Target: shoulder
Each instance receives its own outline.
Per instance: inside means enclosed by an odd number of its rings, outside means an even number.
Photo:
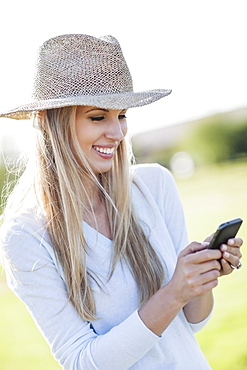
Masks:
[[[33,209],[28,209],[18,214],[16,214],[10,217],[6,217],[4,220],[3,224],[1,227],[1,236],[4,236],[9,235],[9,236],[17,234],[17,235],[21,235],[23,233],[28,232],[34,234],[32,233],[37,233],[37,234],[41,232],[41,230],[44,230],[44,220],[42,216],[35,210],[37,209],[31,208]]]
[[[132,166],[132,170],[133,176],[140,176],[143,178],[149,178],[150,176],[151,175],[157,177],[171,176],[171,175],[170,171],[166,168],[157,163],[148,163],[146,164],[140,164],[134,165]]]
[[[170,171],[166,168],[156,163],[150,164],[142,164],[134,165],[132,168],[133,183],[139,186],[142,184],[144,184],[150,189],[158,190],[172,188],[175,186],[175,182],[173,176]]]
[[[177,198],[177,187],[174,179],[170,171],[166,168],[158,164],[142,164],[140,165],[133,166],[132,171],[132,198],[135,203],[140,203],[144,201],[144,200],[154,207],[154,202],[160,209],[165,207],[172,202]]]
[[[31,259],[37,259],[40,253],[39,259],[43,252],[45,251],[50,253],[50,245],[48,233],[47,233],[44,220],[33,208],[11,218],[5,219],[0,231],[1,235],[0,245],[1,247],[3,261],[7,260],[17,264],[19,266],[27,266]]]

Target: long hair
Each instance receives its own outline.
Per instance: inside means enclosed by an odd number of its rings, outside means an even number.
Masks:
[[[143,230],[133,210],[131,199],[131,155],[125,138],[118,147],[111,170],[97,177],[93,172],[78,142],[75,129],[76,106],[56,109],[48,110],[42,115],[37,115],[36,119],[39,128],[36,152],[36,169],[34,181],[34,187],[37,200],[45,216],[47,228],[55,253],[64,271],[69,298],[80,315],[86,320],[96,319],[96,308],[89,277],[98,280],[92,272],[88,271],[86,266],[87,252],[87,247],[83,232],[82,223],[86,212],[93,214],[93,207],[87,190],[90,183],[97,188],[105,205],[114,247],[114,254],[111,263],[110,279],[118,262],[125,260],[138,284],[140,295],[140,303],[146,302],[161,286],[164,279],[164,271],[160,261]]]

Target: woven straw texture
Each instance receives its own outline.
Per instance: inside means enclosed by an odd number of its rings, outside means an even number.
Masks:
[[[46,41],[39,50],[36,68],[32,98],[31,102],[4,113],[0,113],[0,117],[5,117],[19,119],[28,119],[36,111],[40,111],[48,109],[77,105],[95,106],[100,108],[111,109],[126,109],[146,105],[162,98],[170,94],[171,90],[153,90],[141,92],[133,92],[133,85],[131,76],[120,46],[117,40],[111,36],[106,36],[99,38],[86,35],[73,34],[59,36]]]

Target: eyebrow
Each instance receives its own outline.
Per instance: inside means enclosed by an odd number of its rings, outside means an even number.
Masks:
[[[108,109],[100,108],[94,107],[96,108],[92,108],[86,111],[85,113],[88,113],[94,111],[98,111],[109,112],[109,110]],[[120,113],[128,111],[127,110],[127,109],[123,109]]]
[[[92,108],[88,110],[84,113],[88,113],[92,111],[100,111],[109,112],[109,110],[102,108]]]

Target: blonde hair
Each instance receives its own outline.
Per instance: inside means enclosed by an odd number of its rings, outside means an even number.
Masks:
[[[96,178],[80,146],[75,131],[75,121],[76,107],[67,107],[62,108],[49,110],[36,117],[39,127],[36,158],[37,162],[34,183],[36,197],[45,215],[48,232],[57,257],[64,270],[69,298],[80,315],[86,320],[96,319],[96,311],[94,299],[89,280],[89,276],[100,284],[93,272],[88,271],[86,265],[87,247],[83,232],[82,223],[85,213],[89,211],[93,214],[93,209],[86,185],[90,183],[98,188],[106,208],[111,233],[114,244],[114,254],[111,266],[110,279],[118,262],[125,259],[139,287],[141,303],[146,302],[161,286],[164,279],[164,270],[158,257],[143,231],[133,209],[131,201],[131,174],[130,170],[131,156],[128,150],[126,139],[122,140],[117,150],[112,169]]]

